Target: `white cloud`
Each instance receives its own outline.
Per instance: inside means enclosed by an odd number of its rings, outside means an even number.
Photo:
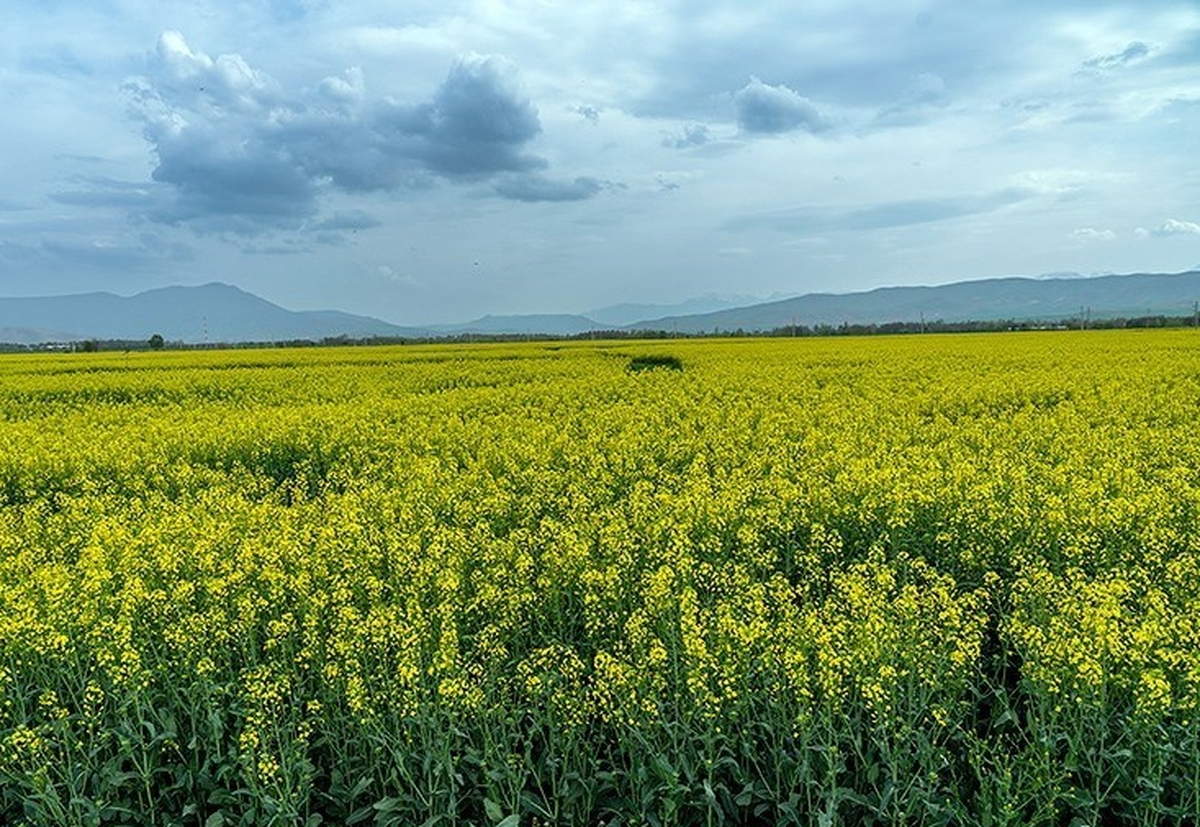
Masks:
[[[1157,228],[1151,231],[1152,235],[1163,237],[1167,236],[1184,235],[1200,235],[1200,224],[1192,222],[1173,219],[1168,219]]]
[[[1164,238],[1177,236],[1200,235],[1200,224],[1176,219],[1168,219],[1155,228],[1137,227],[1134,231],[1135,238],[1144,239],[1153,237]]]
[[[160,65],[165,71],[158,76],[160,84],[171,87],[170,96],[179,101],[258,113],[271,104],[275,89],[275,83],[268,77],[250,67],[241,55],[223,54],[214,59],[202,52],[192,51],[181,32],[167,31],[160,35],[157,45],[157,53]]]
[[[1020,173],[1012,177],[1014,185],[1046,195],[1065,195],[1078,192],[1088,186],[1101,182],[1114,180],[1117,176],[1091,170],[1052,168],[1051,169],[1031,170]]]
[[[1096,241],[1111,241],[1116,239],[1116,233],[1109,229],[1099,229],[1090,227],[1076,229],[1072,231],[1071,236],[1078,240],[1087,242]]]
[[[410,274],[401,272],[389,265],[377,265],[374,269],[375,275],[380,279],[392,284],[410,287],[420,287],[421,283]]]
[[[362,69],[358,67],[349,67],[341,77],[333,76],[325,78],[319,86],[320,91],[335,104],[343,106],[351,106],[361,103],[365,96],[365,78]]]

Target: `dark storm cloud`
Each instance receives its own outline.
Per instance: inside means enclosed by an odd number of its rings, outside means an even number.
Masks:
[[[739,128],[744,132],[755,134],[775,134],[798,130],[816,132],[826,129],[828,125],[812,103],[793,90],[783,85],[772,86],[754,77],[747,85],[734,94],[733,99]]]
[[[471,56],[456,62],[430,102],[412,105],[390,102],[348,101],[336,108],[294,110],[281,120],[275,142],[277,148],[309,176],[328,178],[335,186],[348,191],[384,190],[428,185],[431,175],[451,179],[479,179],[503,172],[527,171],[546,167],[546,160],[523,152],[524,147],[542,131],[536,108],[517,88],[514,69],[503,59]],[[325,87],[342,94],[347,94],[347,87]]]
[[[321,193],[327,189],[360,192],[426,187],[438,180],[482,181],[501,174],[517,174],[497,185],[496,192],[518,200],[579,200],[600,191],[585,179],[562,183],[522,175],[547,167],[546,161],[525,149],[542,130],[536,107],[520,90],[514,68],[502,58],[471,55],[457,60],[430,100],[414,104],[368,98],[362,73],[353,68],[340,77],[327,78],[311,93],[291,95],[236,54],[211,57],[191,50],[180,34],[169,31],[161,36],[149,76],[128,81],[125,87],[157,157],[153,180],[171,187],[172,200],[148,213],[156,221],[185,224],[199,230],[252,234],[269,229],[294,228],[318,215]]]
[[[454,66],[429,107],[422,112],[429,117],[418,133],[426,142],[422,158],[434,171],[447,176],[485,176],[496,172],[529,170],[546,166],[544,159],[522,154],[521,148],[541,132],[537,109],[518,93],[512,80],[512,70],[496,58],[462,59]]]
[[[597,179],[586,177],[579,177],[569,181],[552,180],[538,174],[528,174],[507,177],[500,180],[494,186],[495,191],[503,197],[518,201],[531,202],[545,201],[560,202],[585,200],[592,197],[605,188],[605,184]]]
[[[173,205],[158,212],[156,217],[168,223],[183,222],[212,215],[234,214],[253,220],[298,219],[315,214],[318,185],[311,172],[296,160],[270,133],[233,135],[215,125],[203,123],[179,130],[163,123],[147,131],[147,135],[156,145],[159,163],[152,174],[153,180],[171,185],[178,197]]]

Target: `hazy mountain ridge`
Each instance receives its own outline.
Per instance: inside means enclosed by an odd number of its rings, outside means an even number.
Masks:
[[[516,335],[535,334],[569,336],[604,328],[604,325],[587,316],[572,314],[532,314],[498,315],[489,314],[472,321],[460,324],[443,324],[430,326],[430,330],[436,335],[455,336],[470,334],[489,335]]]
[[[775,296],[768,299],[747,295],[726,295],[711,293],[677,303],[663,304],[629,302],[611,305],[586,311],[581,315],[604,326],[609,326],[618,328],[637,323],[642,320],[663,317],[701,314],[739,307],[743,307],[775,300],[783,297]]]
[[[157,332],[168,341],[206,342],[279,341],[346,336],[353,338],[376,336],[429,336],[428,330],[397,326],[374,318],[335,311],[290,311],[232,285],[212,283],[195,287],[164,287],[123,298],[107,292],[48,297],[0,299],[0,328],[31,329],[47,333],[56,331],[50,338],[37,341],[64,341],[88,339],[145,340]],[[31,343],[27,337],[17,342]]]
[[[662,331],[689,333],[742,330],[750,333],[795,325],[887,324],[892,322],[1039,321],[1054,321],[1086,314],[1095,319],[1160,315],[1189,316],[1200,297],[1200,269],[1176,274],[1144,274],[1096,276],[1013,277],[959,282],[938,286],[884,287],[854,294],[817,293],[702,313],[660,316],[619,326],[584,314],[489,315],[462,324],[404,327],[371,317],[336,311],[290,311],[238,288],[218,282],[196,287],[165,287],[125,297],[102,292],[53,297],[0,299],[0,342],[20,344],[91,339],[142,341],[157,333],[169,341],[225,343],[374,337],[425,338],[471,335],[531,335],[574,336],[593,330]],[[634,309],[664,306],[628,304],[601,308],[596,315],[630,314]],[[709,296],[665,307],[696,307],[722,299]]]
[[[1090,277],[1046,278],[1012,277],[960,282],[937,286],[887,287],[847,294],[815,293],[784,300],[702,314],[651,319],[628,326],[635,330],[665,330],[686,333],[741,330],[760,331],[795,325],[885,324],[891,322],[945,321],[950,322],[1010,320],[1031,321],[1054,321],[1086,314],[1095,319],[1158,315],[1185,316],[1193,313],[1193,302],[1200,299],[1200,270],[1176,274],[1139,274]]]

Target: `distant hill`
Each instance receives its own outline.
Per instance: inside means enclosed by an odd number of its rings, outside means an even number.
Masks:
[[[157,332],[168,341],[223,343],[382,337],[424,338],[461,336],[467,334],[572,336],[594,330],[661,331],[692,333],[741,330],[751,332],[796,325],[886,324],[891,322],[1056,321],[1087,313],[1094,319],[1161,315],[1189,316],[1200,297],[1200,270],[1176,274],[1143,274],[1091,277],[998,278],[927,287],[889,287],[848,294],[817,293],[707,312],[656,316],[618,326],[615,322],[644,310],[705,307],[732,298],[703,297],[676,305],[613,305],[594,314],[489,315],[461,324],[404,328],[375,318],[336,311],[290,311],[236,287],[218,282],[197,287],[167,287],[124,297],[101,292],[57,297],[0,299],[0,343],[31,344],[91,339],[144,341]]]
[[[228,284],[212,283],[201,286],[161,288],[126,297],[103,292],[53,297],[0,299],[0,341],[29,344],[39,342],[93,339],[108,340],[146,340],[157,332],[168,341],[205,342],[280,341],[344,336],[355,338],[378,336],[429,336],[428,330],[396,326],[378,319],[335,311],[291,311]]]
[[[1142,274],[1076,278],[1003,278],[961,282],[931,287],[886,287],[865,292],[841,294],[815,293],[788,299],[707,313],[646,319],[627,326],[631,330],[665,330],[689,333],[743,330],[748,332],[774,329],[791,325],[885,324],[891,322],[943,321],[948,322],[1011,320],[1032,321],[1056,321],[1086,313],[1096,319],[1157,315],[1176,316],[1192,315],[1194,301],[1200,300],[1200,270],[1177,274]]]
[[[586,311],[581,315],[604,326],[621,327],[646,319],[671,316],[700,314],[761,303],[763,299],[756,296],[707,294],[702,296],[673,304],[622,303]]]
[[[535,334],[562,336],[570,336],[607,327],[586,316],[567,314],[526,314],[524,315],[486,315],[478,319],[460,324],[435,325],[430,328],[436,335],[453,336],[468,334],[495,335],[512,335]]]

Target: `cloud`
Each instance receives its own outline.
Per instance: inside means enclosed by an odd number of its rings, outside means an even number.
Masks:
[[[176,31],[167,31],[159,36],[156,48],[157,68],[156,79],[161,90],[177,104],[195,107],[201,111],[228,110],[254,113],[262,111],[280,99],[274,80],[251,68],[241,56],[236,54],[221,55],[214,59],[203,53],[192,51],[182,34]]]
[[[897,102],[922,71],[952,80],[957,93],[968,99],[978,83],[1005,77],[1011,66],[1020,62],[1033,26],[1024,25],[1025,17],[1047,13],[1029,2],[1021,4],[1022,26],[997,26],[993,17],[962,5],[938,3],[927,25],[918,26],[910,4],[782,3],[755,2],[738,4],[706,1],[688,4],[686,14],[672,12],[673,4],[658,4],[667,36],[630,38],[630,50],[640,48],[652,70],[649,81],[636,86],[629,110],[642,115],[714,122],[730,99],[715,92],[743,87],[748,76],[764,77],[788,90],[798,90],[821,103],[820,114],[825,121],[836,111],[838,121],[867,117]]]
[[[876,118],[877,123],[884,126],[911,126],[925,121],[930,113],[946,105],[946,85],[943,79],[935,74],[927,72],[918,75],[902,93],[896,102],[882,110]]]
[[[1033,193],[1019,189],[1004,189],[988,195],[919,199],[889,202],[867,207],[845,210],[821,210],[813,208],[788,209],[742,216],[725,223],[724,229],[732,231],[764,229],[788,233],[817,233],[843,231],[869,231],[941,222],[974,215],[989,213],[1028,199]]]
[[[514,200],[528,202],[548,201],[561,202],[585,200],[594,196],[606,187],[605,183],[590,177],[579,177],[569,181],[552,180],[537,174],[511,176],[503,178],[495,184],[494,189],[501,196]]]
[[[663,146],[676,149],[685,149],[706,145],[710,140],[709,130],[706,125],[697,123],[685,126],[682,134],[669,136],[663,139]]]
[[[423,286],[421,281],[415,277],[410,273],[398,271],[397,269],[389,265],[384,264],[374,267],[370,272],[377,278],[388,283],[409,288],[417,288]]]
[[[144,211],[151,208],[156,202],[156,196],[161,195],[161,187],[151,182],[132,182],[119,180],[104,176],[80,176],[70,178],[71,189],[48,193],[48,197],[56,203],[88,207],[107,208],[114,208],[137,211]]]
[[[177,196],[173,205],[155,212],[155,219],[168,223],[184,223],[212,217],[238,216],[253,224],[260,223],[296,226],[300,220],[317,213],[318,178],[272,134],[249,130],[226,131],[217,124],[200,122],[181,126],[160,122],[147,128],[147,136],[156,146],[159,162],[151,174],[154,180],[171,186]]]
[[[196,252],[188,245],[164,239],[153,233],[148,232],[130,237],[104,235],[54,234],[28,243],[12,243],[0,242],[0,262],[6,265],[17,265],[21,268],[36,267],[50,273],[65,271],[73,273],[117,268],[123,271],[154,271],[168,265],[193,260]]]
[[[744,132],[754,134],[775,134],[798,130],[817,132],[826,129],[828,125],[811,102],[786,86],[771,86],[753,76],[747,85],[734,94],[733,98],[739,128]]]
[[[313,248],[307,239],[301,239],[292,237],[264,242],[249,240],[238,246],[242,253],[251,255],[268,256],[281,256],[302,255],[312,252]],[[316,240],[320,241],[321,234],[317,234]],[[327,241],[321,243],[331,243]]]
[[[370,214],[360,210],[336,211],[332,216],[326,218],[312,225],[312,229],[322,231],[334,231],[370,229],[381,226],[381,222]]]
[[[406,103],[369,96],[363,71],[353,67],[306,92],[289,93],[238,55],[210,56],[192,49],[178,31],[161,34],[148,76],[127,81],[124,87],[158,160],[151,178],[169,188],[172,198],[147,213],[157,222],[185,224],[199,231],[231,232],[251,235],[270,229],[294,229],[318,215],[321,195],[330,189],[348,192],[391,191],[431,186],[436,180],[463,181],[486,179],[502,174],[524,174],[545,168],[548,163],[525,148],[542,131],[537,109],[521,90],[514,66],[503,58],[475,55],[459,57],[428,102]],[[590,178],[552,186],[542,179],[517,177],[496,186],[522,201],[587,197]]]
[[[1157,228],[1147,231],[1143,230],[1138,234],[1143,235],[1147,234],[1157,237],[1166,237],[1182,235],[1200,235],[1200,224],[1192,222],[1173,219],[1168,219]]]
[[[1083,68],[1089,70],[1106,70],[1120,67],[1136,61],[1149,55],[1150,49],[1148,45],[1139,41],[1134,41],[1129,44],[1126,49],[1119,53],[1100,56],[1084,61]]]
[[[1045,168],[1025,171],[1012,175],[1011,179],[1016,187],[1043,195],[1066,199],[1074,197],[1097,185],[1112,184],[1119,184],[1123,178],[1122,174],[1085,169]]]
[[[1000,208],[1014,204],[1027,198],[1029,193],[1018,190],[1005,190],[988,196],[976,196],[920,199],[892,202],[844,213],[840,218],[841,224],[849,229],[870,230],[938,222],[972,215],[992,212]]]
[[[1099,241],[1110,241],[1116,239],[1116,234],[1112,230],[1106,229],[1098,229],[1089,227],[1075,229],[1071,234],[1072,237],[1078,240],[1086,242]]]
[[[520,153],[520,148],[540,133],[541,128],[536,107],[519,93],[515,77],[515,68],[502,58],[471,56],[457,62],[438,91],[428,112],[430,117],[425,161],[435,170],[446,175],[487,175],[495,172],[527,170],[546,166],[545,160]]]
[[[319,86],[320,92],[326,99],[335,104],[344,107],[351,107],[361,102],[365,96],[365,76],[360,67],[350,67],[344,72],[342,77],[328,77],[322,80]]]

